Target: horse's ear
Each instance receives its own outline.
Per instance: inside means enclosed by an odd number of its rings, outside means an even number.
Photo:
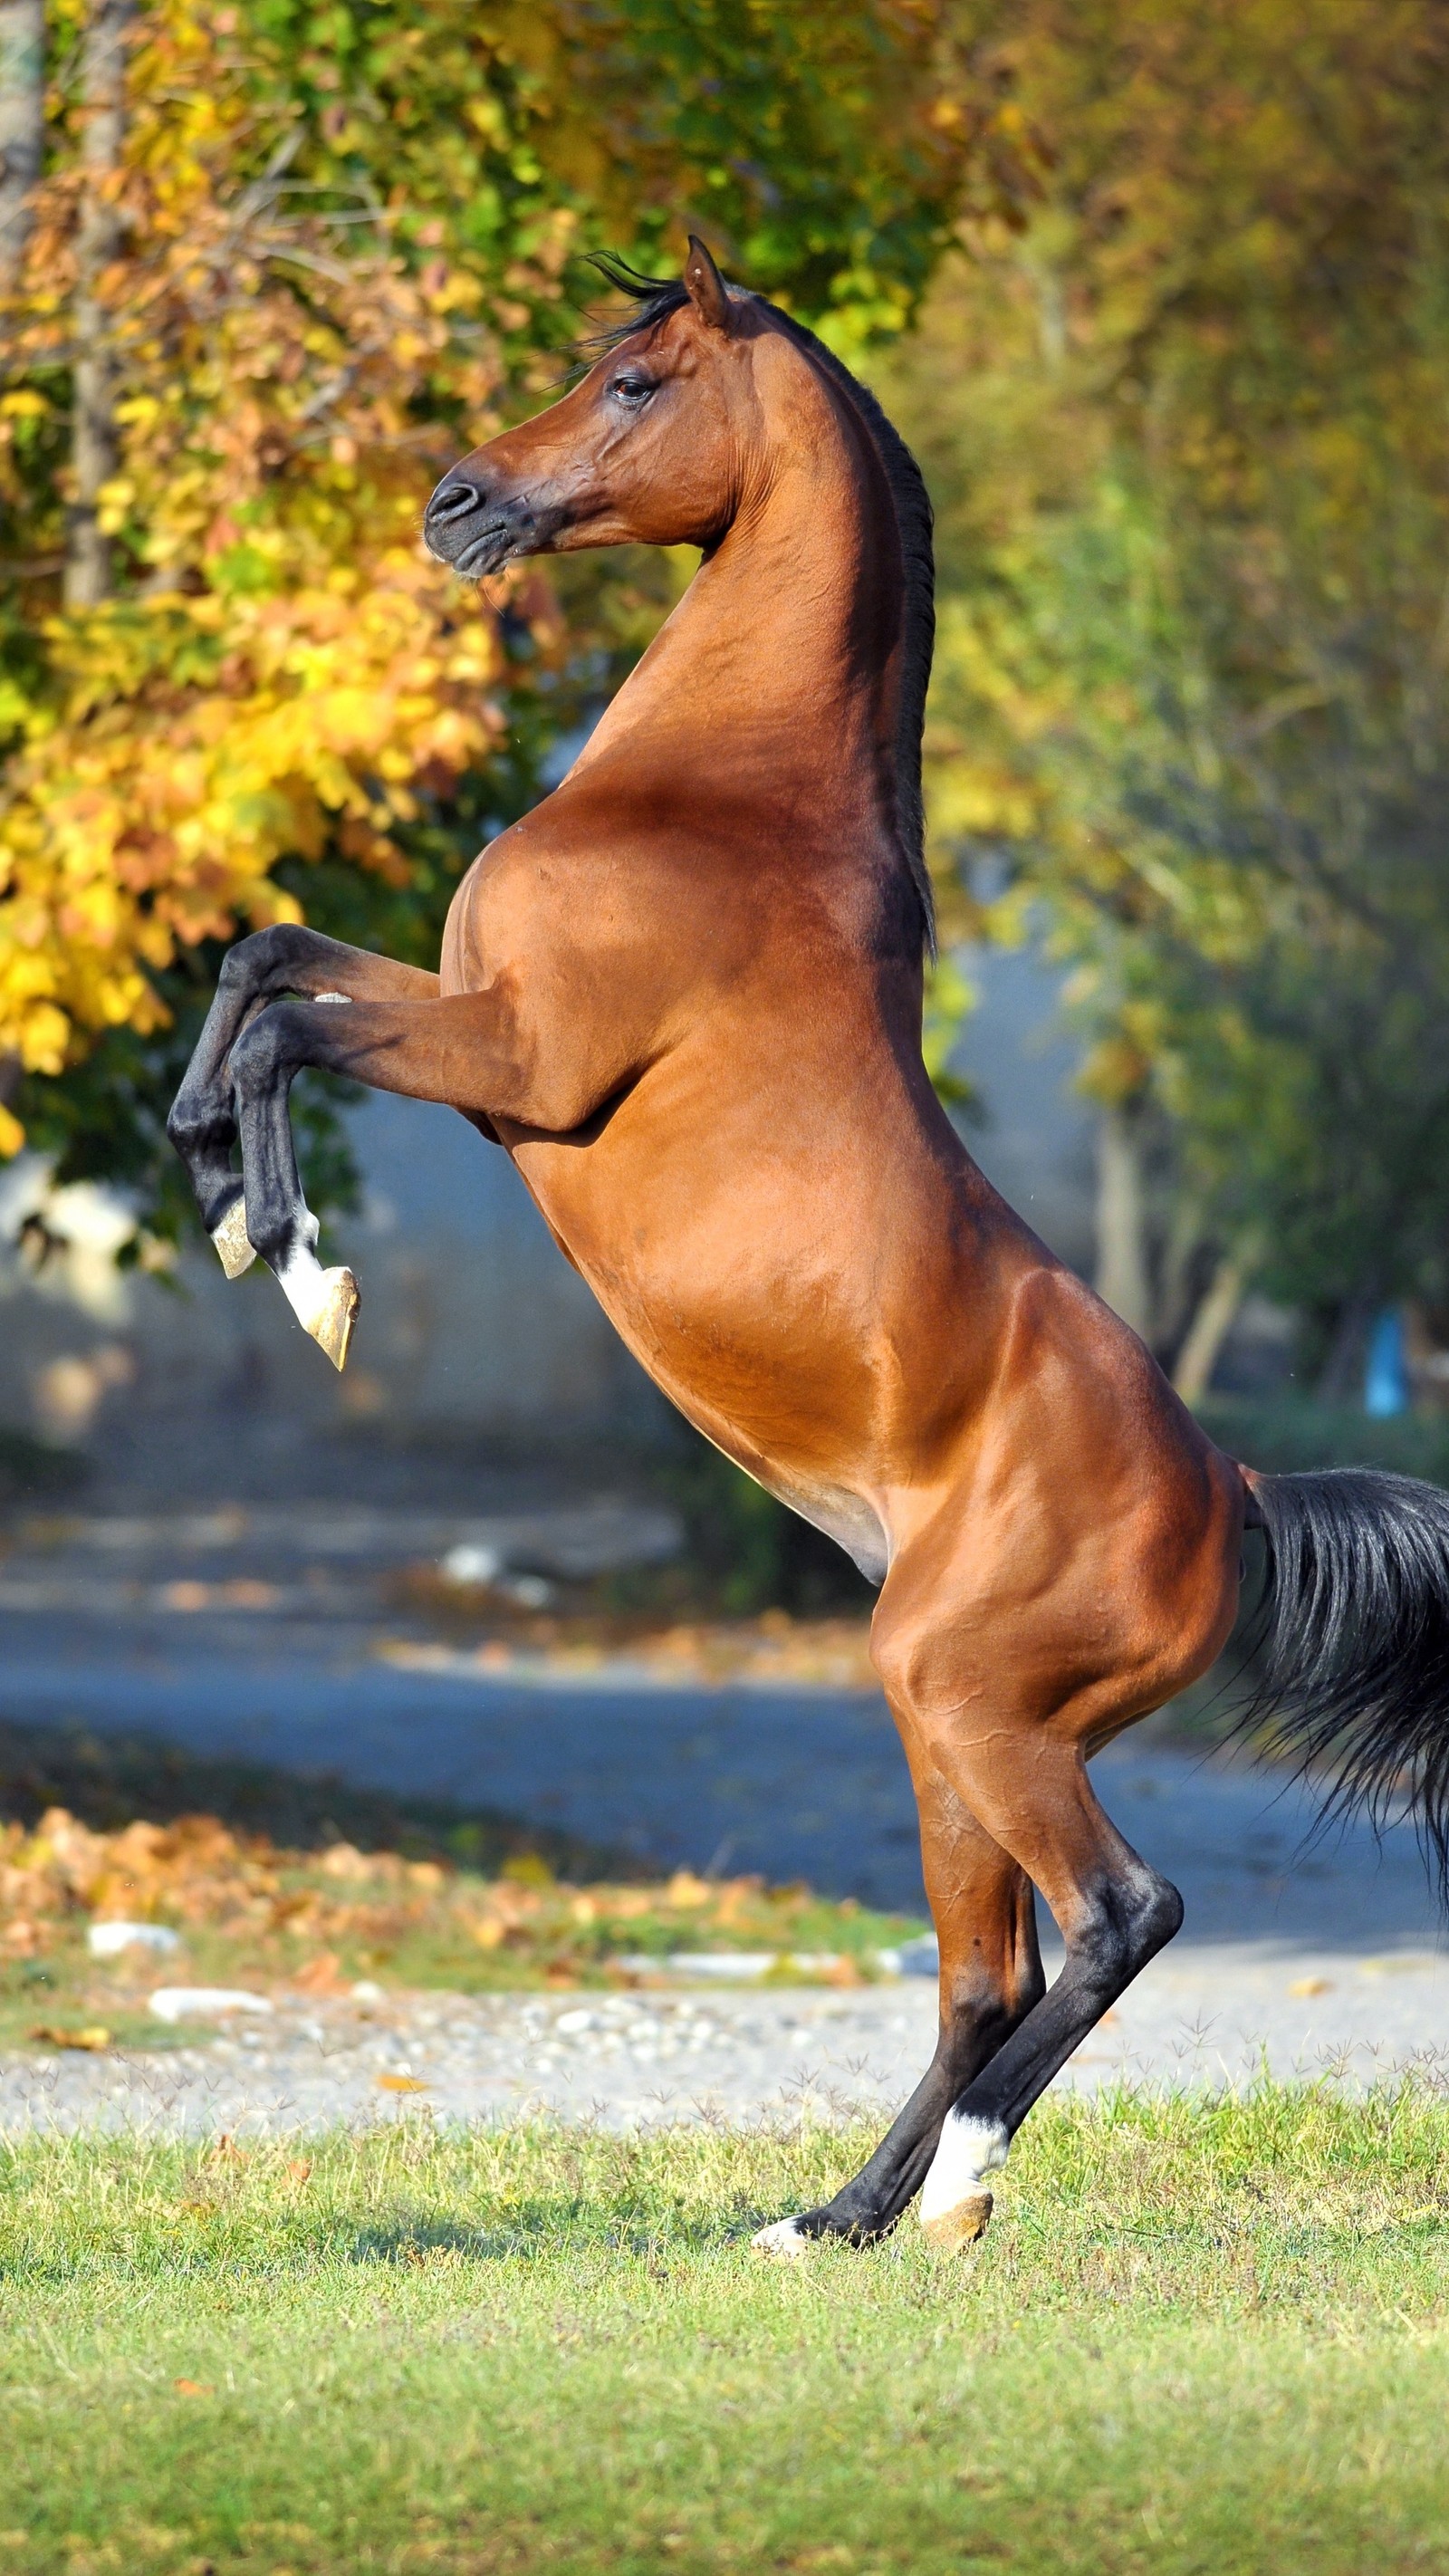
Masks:
[[[683,271],[683,282],[690,298],[702,320],[712,327],[728,333],[731,326],[731,309],[725,283],[706,244],[692,233],[689,237],[689,255]]]

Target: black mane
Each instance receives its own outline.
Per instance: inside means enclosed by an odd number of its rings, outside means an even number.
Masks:
[[[752,296],[848,397],[871,434],[891,493],[902,549],[905,608],[895,786],[899,835],[920,909],[923,946],[934,958],[936,945],[933,893],[925,858],[921,757],[925,704],[935,641],[933,515],[923,478],[912,454],[876,399],[813,332],[764,299]],[[594,254],[592,265],[636,307],[633,313],[583,344],[592,359],[644,329],[652,329],[690,300],[681,280],[645,276],[616,255]]]

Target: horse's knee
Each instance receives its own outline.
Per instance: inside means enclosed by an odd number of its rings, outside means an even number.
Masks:
[[[287,972],[300,962],[310,935],[302,924],[275,923],[247,935],[227,949],[220,968],[219,987],[231,997],[251,997],[284,988]]]

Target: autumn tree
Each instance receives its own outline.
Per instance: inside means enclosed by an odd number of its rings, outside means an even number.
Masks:
[[[1038,207],[1017,234],[985,222],[940,280],[918,341],[902,345],[887,387],[941,501],[942,635],[928,744],[938,858],[961,921],[1018,931],[1032,921],[1067,968],[1088,1087],[1102,1107],[1105,1287],[1198,1388],[1242,1288],[1253,1279],[1317,1317],[1339,1367],[1372,1303],[1411,1289],[1442,1294],[1449,1201],[1449,852],[1445,846],[1449,541],[1449,26],[1427,0],[1228,0],[1031,0],[1009,13],[961,7],[977,66],[1044,136],[1051,157]]]
[[[930,0],[866,0],[837,12],[802,12],[776,1],[584,0],[335,0],[53,0],[43,92],[34,43],[11,44],[0,94],[7,390],[0,401],[6,783],[0,818],[0,1147],[30,1141],[147,1193],[166,1171],[159,1123],[225,941],[243,927],[292,916],[403,955],[433,955],[448,895],[486,830],[535,793],[546,748],[640,647],[661,607],[660,578],[625,562],[573,571],[567,601],[536,567],[469,591],[424,558],[417,527],[427,489],[461,448],[558,388],[582,323],[582,255],[604,244],[647,264],[676,256],[681,218],[705,228],[740,272],[855,348],[910,318],[966,190],[1001,203],[1012,187],[1012,141]],[[0,33],[24,20],[28,0],[0,0]]]

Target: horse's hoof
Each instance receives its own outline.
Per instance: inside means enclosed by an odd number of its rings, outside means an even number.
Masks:
[[[239,1194],[210,1236],[228,1280],[235,1280],[245,1273],[257,1257],[247,1234],[244,1194]]]
[[[771,2260],[796,2260],[804,2254],[812,2240],[802,2229],[797,2218],[787,2218],[764,2227],[753,2236],[751,2243],[754,2251]]]
[[[322,1285],[326,1293],[314,1317],[305,1326],[340,1373],[345,1367],[351,1336],[360,1308],[360,1292],[354,1276],[348,1268],[339,1267],[322,1274]]]
[[[938,2251],[949,2254],[957,2253],[983,2236],[990,2219],[994,2203],[993,2194],[988,2190],[980,2190],[968,2195],[949,2209],[923,2219],[922,2224],[927,2241]]]

